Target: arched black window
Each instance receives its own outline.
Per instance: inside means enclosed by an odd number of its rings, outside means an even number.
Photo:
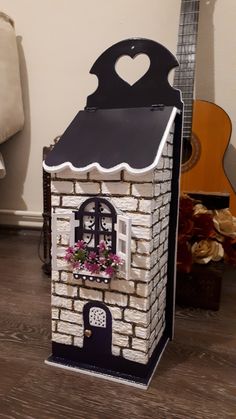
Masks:
[[[75,227],[75,238],[76,242],[79,240],[84,240],[90,250],[97,251],[97,247],[100,241],[104,241],[109,247],[114,254],[116,251],[116,233],[115,228],[116,218],[117,218],[115,209],[109,201],[103,198],[94,197],[88,199],[80,206],[79,210],[75,212],[75,219],[79,220],[79,227]]]

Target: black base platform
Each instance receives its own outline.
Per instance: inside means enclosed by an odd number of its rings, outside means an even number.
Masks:
[[[100,356],[89,362],[89,354],[84,352],[83,348],[79,348],[71,345],[66,345],[53,342],[52,344],[53,354],[46,360],[46,364],[63,368],[82,373],[87,374],[114,381],[145,389],[147,389],[169,339],[168,337],[163,336],[160,341],[148,363],[146,365],[127,360],[119,356]]]

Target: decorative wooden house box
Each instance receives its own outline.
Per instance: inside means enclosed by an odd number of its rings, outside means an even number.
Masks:
[[[52,354],[47,362],[53,364],[115,379],[146,388],[166,345],[173,335],[175,280],[176,227],[177,219],[182,117],[182,104],[179,91],[172,88],[167,81],[168,72],[177,65],[177,61],[167,49],[152,40],[130,39],[118,43],[107,50],[98,58],[91,70],[99,79],[98,90],[88,97],[86,109],[79,112],[48,156],[44,164],[44,169],[52,174],[52,259],[53,263],[52,280]],[[127,55],[133,58],[140,53],[146,53],[150,59],[150,67],[146,74],[132,86],[120,78],[115,70],[115,64],[120,56]],[[70,264],[70,256],[76,248],[85,255],[78,263]],[[114,268],[119,256],[123,262],[118,269]],[[106,250],[106,264],[104,260],[104,246]]]

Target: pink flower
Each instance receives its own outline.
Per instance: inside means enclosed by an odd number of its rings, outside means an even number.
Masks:
[[[99,261],[100,265],[104,265],[106,262],[106,258],[102,257],[99,257]]]
[[[82,269],[83,267],[83,265],[79,262],[74,262],[72,265],[74,269]]]
[[[92,260],[96,259],[97,255],[96,252],[92,251],[89,253],[89,259],[93,259]]]
[[[91,273],[99,273],[100,269],[100,268],[99,264],[91,264],[90,267],[90,269],[89,269]]]
[[[114,254],[111,253],[108,257],[111,261],[118,265],[121,263],[121,259],[118,255]]]
[[[84,267],[85,269],[90,270],[91,263],[90,263],[86,261],[85,260]]]
[[[114,268],[110,266],[109,266],[105,269],[105,273],[110,276],[112,276],[114,273]]]
[[[86,248],[86,244],[83,240],[79,240],[76,244],[75,246],[79,249],[85,249]]]
[[[87,269],[89,272],[93,273],[97,273],[99,272],[99,268],[100,268],[99,264],[97,264],[93,263],[85,262],[84,266],[86,270]]]
[[[118,255],[111,253],[110,249],[107,245],[105,241],[100,241],[98,248],[98,252],[94,251],[89,251],[86,244],[83,240],[79,240],[74,247],[68,247],[65,254],[64,259],[75,269],[79,270],[84,269],[88,271],[92,274],[98,274],[104,272],[110,276],[112,276],[116,272],[118,268],[123,262],[121,258]]]
[[[103,251],[107,250],[106,243],[104,241],[100,241],[99,246],[98,244],[99,252],[105,252]]]

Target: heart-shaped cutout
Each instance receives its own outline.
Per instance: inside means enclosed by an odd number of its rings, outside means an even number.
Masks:
[[[133,58],[127,55],[125,55],[119,58],[117,62],[116,61],[115,69],[120,78],[121,78],[125,81],[131,86],[133,85],[145,75],[148,70],[150,66],[150,61],[149,57],[145,54],[139,54],[134,57]]]

